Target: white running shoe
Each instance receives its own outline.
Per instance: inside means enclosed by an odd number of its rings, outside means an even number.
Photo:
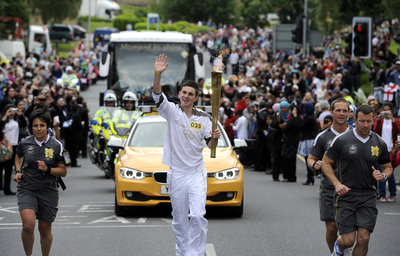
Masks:
[[[335,241],[334,246],[334,250],[331,256],[343,256],[345,255],[344,252],[339,252],[339,247],[338,249],[337,241]]]
[[[352,256],[352,248],[347,248],[343,251],[344,255],[345,256]]]

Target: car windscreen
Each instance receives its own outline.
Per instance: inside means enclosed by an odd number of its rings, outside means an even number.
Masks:
[[[135,127],[132,135],[127,146],[132,147],[163,147],[164,141],[166,135],[167,129],[167,122],[148,122],[144,123],[138,123]],[[218,142],[218,147],[227,147],[227,143],[225,139],[225,136],[221,136]],[[204,146],[206,146],[204,139]]]
[[[156,56],[162,53],[168,56],[168,67],[167,71],[163,73],[162,81],[163,85],[170,85],[172,91],[177,84],[180,84],[185,78],[185,76],[190,73],[189,54],[189,44],[185,43],[165,43],[143,42],[137,42],[133,43],[115,43],[115,58],[117,75],[119,79],[114,86],[123,91],[129,88],[133,88],[141,95],[148,95],[153,83],[154,71],[154,64]],[[172,94],[176,94],[178,92],[171,92]]]

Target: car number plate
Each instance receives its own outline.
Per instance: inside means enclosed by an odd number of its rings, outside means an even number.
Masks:
[[[167,185],[161,185],[161,194],[164,195],[169,195],[169,193],[170,195],[169,190]]]

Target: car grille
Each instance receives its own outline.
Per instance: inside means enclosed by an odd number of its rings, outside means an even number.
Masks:
[[[167,184],[167,172],[154,172],[153,175],[154,180],[158,183],[163,184]]]

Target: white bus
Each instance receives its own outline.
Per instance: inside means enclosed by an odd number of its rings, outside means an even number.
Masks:
[[[100,62],[100,69],[99,73],[101,77],[107,77],[107,89],[114,89],[120,98],[123,92],[129,89],[133,89],[137,93],[140,100],[139,104],[154,104],[151,95],[151,88],[153,84],[154,64],[156,56],[164,52],[168,57],[168,70],[163,74],[162,81],[162,88],[164,93],[173,101],[177,101],[177,90],[181,83],[186,80],[192,80],[197,81],[197,79],[204,76],[204,65],[203,56],[201,50],[194,45],[192,35],[178,32],[139,31],[125,31],[111,34],[110,43],[108,47],[108,51],[102,55]]]

